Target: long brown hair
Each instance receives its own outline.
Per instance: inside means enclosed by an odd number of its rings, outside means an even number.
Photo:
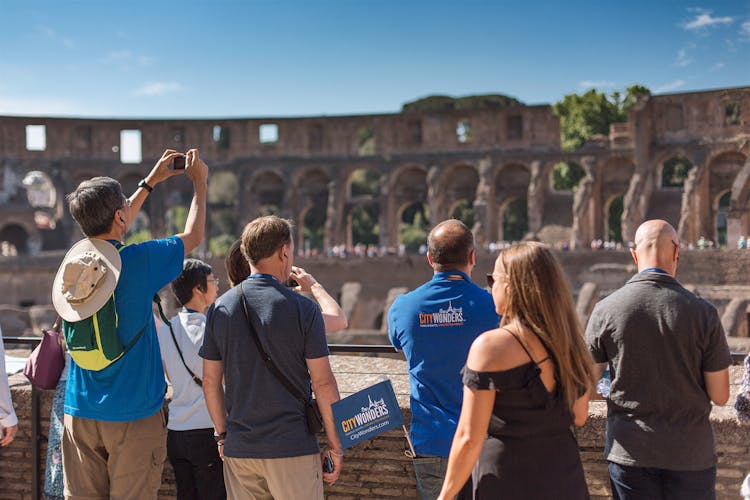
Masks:
[[[501,326],[515,319],[536,334],[556,364],[556,376],[564,397],[570,408],[579,397],[593,385],[593,370],[592,361],[583,339],[582,329],[573,304],[571,291],[560,266],[548,248],[542,244],[533,241],[516,245],[502,252],[498,258],[502,263],[507,277],[506,301]]]

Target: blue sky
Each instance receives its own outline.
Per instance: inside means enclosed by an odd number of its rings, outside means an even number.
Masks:
[[[557,102],[563,95],[595,87],[608,92],[640,82],[657,94],[750,85],[750,0],[712,2],[648,1],[451,1],[384,0],[234,1],[207,1],[0,0],[0,114],[109,117],[197,117],[334,115],[398,111],[403,103],[430,94],[466,95],[478,93],[504,93],[529,104]]]

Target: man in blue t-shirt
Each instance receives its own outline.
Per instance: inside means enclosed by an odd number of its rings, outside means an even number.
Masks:
[[[445,474],[448,456],[460,413],[463,391],[460,371],[464,367],[471,343],[483,332],[497,327],[499,320],[490,293],[471,282],[471,273],[475,265],[474,237],[470,230],[460,221],[452,219],[438,224],[428,235],[427,259],[434,272],[433,278],[422,286],[396,299],[388,312],[388,333],[393,346],[404,351],[409,367],[411,420],[410,434],[415,453],[414,465],[419,495],[423,499],[435,499],[439,493]],[[458,496],[471,495],[470,480]]]
[[[118,338],[126,346],[141,333],[132,346],[121,358],[99,371],[86,370],[71,361],[65,397],[64,432],[62,442],[66,498],[77,499],[90,498],[155,499],[161,483],[161,474],[166,455],[166,416],[162,408],[166,387],[151,305],[154,294],[180,274],[184,256],[199,245],[204,233],[208,168],[195,149],[185,154],[167,150],[130,198],[126,198],[118,181],[107,177],[96,177],[83,182],[67,198],[70,212],[86,236],[91,248],[108,248],[106,241],[118,247],[121,266],[114,291]],[[156,184],[184,172],[193,183],[194,195],[184,232],[169,238],[122,246],[127,232],[146,198]],[[67,294],[53,287],[54,301],[59,310],[61,300],[68,311],[87,307],[85,301],[71,301],[82,283],[95,287],[87,282],[87,272],[79,272],[87,262],[101,262],[96,254],[78,257],[77,280],[71,287],[70,276],[66,276]],[[185,156],[186,170],[170,170],[169,165],[177,156]],[[118,274],[115,266],[105,272]],[[68,265],[71,251],[62,263]],[[111,296],[111,289],[103,295]]]

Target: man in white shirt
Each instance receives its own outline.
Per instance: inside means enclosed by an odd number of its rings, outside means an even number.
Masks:
[[[2,340],[2,333],[0,330],[0,368],[2,372],[0,375],[0,446],[8,446],[14,439],[18,429],[18,420],[13,407],[5,366],[5,355],[4,346]]]
[[[172,399],[169,405],[169,416],[167,440],[167,453],[175,473],[178,500],[196,499],[225,499],[226,495],[223,477],[223,468],[214,437],[213,425],[207,410],[202,388],[203,364],[197,353],[203,342],[206,319],[205,312],[216,299],[218,292],[218,280],[214,277],[211,266],[197,259],[185,259],[182,272],[171,284],[172,290],[183,309],[170,320],[170,325],[162,325],[157,332],[164,369],[173,389]]]

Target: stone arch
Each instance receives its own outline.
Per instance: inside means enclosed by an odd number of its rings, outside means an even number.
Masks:
[[[727,237],[729,245],[738,240],[740,236],[748,236],[750,233],[750,156],[745,162],[743,168],[738,174],[732,186],[730,205],[728,213],[727,228]]]
[[[406,164],[395,169],[389,177],[388,182],[388,194],[386,219],[389,232],[388,242],[401,242],[400,232],[401,222],[401,217],[404,207],[414,202],[427,203],[429,190],[428,185],[428,171],[424,166],[417,164]],[[431,219],[433,214],[429,213],[427,217]]]
[[[369,165],[357,165],[347,170],[344,187],[345,195],[345,201],[340,215],[345,223],[344,238],[348,246],[359,244],[378,244],[380,240],[380,235],[383,211],[381,193],[383,193],[387,179],[380,169]]]
[[[499,208],[498,240],[503,241],[521,241],[528,230],[528,204],[526,196],[506,198]]]
[[[682,190],[687,179],[689,171],[693,168],[693,164],[684,154],[672,154],[660,161],[657,166],[657,180],[656,184],[659,189],[677,189]]]
[[[622,230],[625,220],[620,220],[619,226],[616,226],[614,221],[608,222],[612,202],[617,199],[622,195],[624,200],[625,195],[629,192],[632,178],[635,172],[635,165],[631,157],[621,156],[612,156],[605,161],[600,168],[601,188],[599,196],[604,202],[600,207],[603,224],[598,226],[602,228],[601,236],[597,236],[604,240],[609,240],[611,236],[610,229],[613,229],[615,237],[620,241],[622,240]],[[621,217],[625,214],[624,205]]]
[[[623,242],[622,227],[622,215],[624,207],[623,205],[625,196],[625,192],[612,194],[608,197],[603,205],[603,215],[602,219],[604,223],[603,234],[603,239],[606,241]]]
[[[285,194],[287,186],[283,178],[277,171],[270,169],[264,169],[256,172],[252,175],[247,184],[245,197],[248,201],[248,212],[245,216],[243,223],[262,215],[279,214],[285,209]]]
[[[397,216],[398,224],[398,237],[397,242],[399,247],[404,246],[406,251],[410,253],[416,253],[422,245],[426,245],[427,235],[429,234],[430,222],[428,213],[430,208],[426,202],[417,200],[419,201],[408,202],[403,204],[399,207]]]
[[[22,255],[30,253],[30,247],[29,243],[30,237],[28,230],[23,225],[12,222],[0,228],[0,255],[6,255],[10,256],[17,255]]]
[[[503,229],[506,209],[510,203],[518,199],[527,200],[528,191],[531,180],[531,171],[527,165],[520,163],[509,163],[503,165],[495,170],[492,180],[488,205],[488,225],[490,229],[495,228],[495,234],[490,234],[490,240],[505,240],[505,233]],[[526,215],[528,218],[528,206]]]
[[[654,165],[654,181],[646,213],[644,219],[663,219],[671,223],[676,229],[679,225],[681,204],[686,182],[690,172],[695,166],[693,162],[682,149],[677,149],[668,151],[656,157]]]
[[[731,201],[731,189],[726,189],[726,190],[719,192],[712,201],[712,208],[715,215],[714,228],[714,233],[712,237],[716,247],[726,247],[728,243],[727,236],[728,238],[728,217]]]
[[[479,172],[477,167],[468,163],[456,163],[444,169],[433,187],[430,199],[431,218],[436,222],[446,219],[452,215],[450,208],[462,200],[468,203],[472,211],[479,181]]]
[[[294,177],[294,188],[296,195],[293,202],[296,206],[293,210],[293,217],[297,226],[297,249],[313,248],[322,249],[327,207],[328,203],[330,178],[324,170],[318,167],[303,170]]]
[[[718,151],[707,160],[705,172],[693,195],[696,199],[694,205],[694,215],[698,222],[696,237],[702,236],[713,239],[718,238],[719,230],[717,226],[718,214],[718,205],[717,201],[727,190],[731,191],[742,175],[743,167],[747,159],[743,153],[735,150]],[[738,207],[732,207],[730,195],[730,206],[727,214],[728,218],[734,218],[733,209]],[[734,239],[734,233],[729,237],[729,226],[734,225],[727,220],[727,239]]]
[[[240,234],[239,221],[239,211],[241,184],[239,177],[233,170],[222,169],[212,172],[209,180],[207,202],[208,206],[206,230],[206,241],[211,254],[217,256],[226,255],[234,240],[238,238]]]

